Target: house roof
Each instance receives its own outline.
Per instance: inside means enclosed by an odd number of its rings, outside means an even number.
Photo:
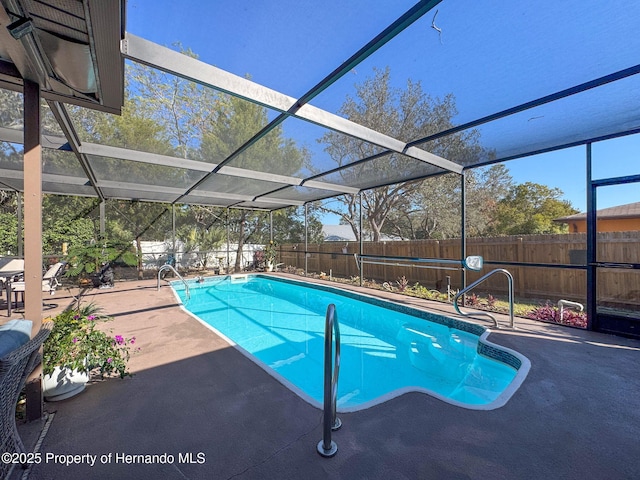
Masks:
[[[599,210],[595,213],[598,219],[617,219],[636,218],[640,218],[640,202],[636,202],[628,204],[611,207]],[[587,215],[586,212],[572,215],[555,219],[554,220],[555,222],[564,223],[568,223],[574,221],[586,220]]]
[[[356,237],[350,225],[337,225],[323,224],[322,230],[324,241],[357,241]],[[391,236],[383,233],[379,236],[381,241],[394,241],[403,240],[401,237]],[[364,232],[364,240],[370,240],[372,236],[371,232],[365,229]]]
[[[356,238],[351,227],[348,225],[334,225],[322,224],[322,230],[324,241],[356,241]]]

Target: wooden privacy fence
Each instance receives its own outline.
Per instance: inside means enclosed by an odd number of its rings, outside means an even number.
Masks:
[[[586,265],[586,234],[572,234],[513,236],[467,239],[467,255],[482,255],[486,264],[481,272],[467,271],[467,285],[494,268],[505,268],[511,272],[514,278],[515,295],[526,298],[557,300],[561,298],[586,302],[586,269],[501,265],[491,265],[490,262],[509,262],[560,265]],[[458,289],[462,283],[461,269],[443,269],[446,265],[434,263],[435,269],[389,265],[364,264],[364,278],[381,282],[395,282],[404,275],[411,285],[418,283],[428,288],[446,289],[448,277],[453,288]],[[437,258],[461,260],[461,239],[441,240],[391,241],[383,242],[364,242],[362,254],[395,257]],[[359,252],[359,244],[355,242],[327,242],[319,244],[308,244],[307,269],[309,273],[322,273],[344,278],[357,277],[359,273],[353,254]],[[598,302],[603,305],[639,307],[640,303],[640,270],[600,269],[597,276]],[[640,263],[640,231],[628,232],[604,232],[598,234],[597,261],[602,262]],[[278,262],[303,269],[305,265],[304,243],[281,245]],[[481,292],[504,295],[507,290],[506,280],[501,276],[494,276],[478,287]]]

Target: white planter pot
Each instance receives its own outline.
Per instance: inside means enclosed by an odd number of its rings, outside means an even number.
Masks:
[[[87,372],[75,370],[71,370],[65,367],[55,367],[52,373],[43,376],[43,392],[45,400],[50,401],[57,401],[69,398],[83,391],[87,382],[89,381],[89,376]]]

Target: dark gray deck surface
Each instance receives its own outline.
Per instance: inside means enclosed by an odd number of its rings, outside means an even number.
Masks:
[[[84,299],[104,306],[106,313],[115,317],[114,332],[136,337],[142,351],[131,360],[134,378],[93,383],[82,394],[65,401],[45,404],[46,411],[55,413],[41,447],[42,463],[28,470],[28,479],[329,479],[640,479],[640,341],[517,319],[520,330],[492,332],[490,340],[517,350],[531,359],[532,368],[523,385],[504,407],[490,411],[474,411],[453,406],[425,394],[411,393],[364,411],[341,415],[344,427],[333,435],[339,449],[335,458],[324,459],[315,452],[322,435],[322,412],[306,403],[177,306],[168,286],[157,292],[154,281],[119,283],[113,290],[92,290]],[[116,455],[167,454],[175,456],[172,464],[116,464]],[[97,454],[97,465],[61,465],[45,459],[45,455]],[[33,447],[42,428],[40,421],[20,426],[28,448]],[[179,454],[192,453],[194,463],[181,463]],[[70,299],[60,292],[58,300],[61,307]],[[433,303],[436,309],[447,310],[449,306]],[[12,478],[20,478],[21,471],[14,471]]]

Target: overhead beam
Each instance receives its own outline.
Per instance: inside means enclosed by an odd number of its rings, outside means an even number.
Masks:
[[[144,193],[160,193],[178,196],[182,195],[183,189],[179,188],[159,185],[144,185],[114,181],[99,181],[98,185],[103,188],[109,188],[134,192],[139,196],[141,200],[144,200]],[[253,196],[247,195],[222,192],[202,191],[196,191],[191,193],[196,196],[207,198],[245,202],[272,203],[287,205],[295,205],[302,204],[302,202],[280,199],[259,199],[255,200]]]
[[[79,148],[80,153],[110,158],[114,158],[175,168],[180,168],[209,173],[218,166],[217,164],[158,154],[143,152],[116,147],[87,143],[82,143]],[[217,170],[221,174],[244,178],[281,183],[293,186],[301,186],[306,180],[301,178],[227,166]],[[345,186],[315,181],[314,188],[335,191],[343,193],[353,193],[356,189]]]
[[[83,142],[78,150],[84,154],[132,161],[176,168],[182,168],[196,171],[209,172],[215,164],[187,159],[181,157],[177,157],[146,152],[105,145]]]
[[[461,174],[463,166],[451,161],[388,136],[366,127],[308,104],[303,106],[296,112],[295,116],[306,120],[321,126],[367,142],[373,144],[377,145],[391,152],[400,153],[410,157],[456,173]]]
[[[412,141],[407,145],[414,146],[458,133],[514,114],[549,103],[613,82],[635,75],[640,73],[640,64],[636,65],[595,79],[539,98],[463,124],[440,132],[435,134]],[[579,144],[587,143],[583,139]]]
[[[42,147],[57,150],[71,150],[71,149],[66,138],[49,135],[41,135],[41,143]],[[17,144],[24,144],[24,131],[12,128],[0,127],[0,141]]]
[[[64,175],[42,173],[42,181],[45,183],[57,183],[69,185],[87,185],[88,181],[87,178]],[[24,180],[24,174],[22,170],[0,169],[0,178],[15,179]]]
[[[355,187],[350,187],[338,184],[319,181],[311,180],[306,180],[302,186],[315,189],[330,190],[335,192],[351,194],[356,194],[359,192],[359,188]]]
[[[146,152],[105,145],[84,142],[80,143],[71,123],[67,113],[63,106],[65,127],[61,126],[64,132],[68,128],[69,138],[47,135],[42,135],[42,146],[49,149],[73,151],[78,157],[87,177],[82,184],[86,184],[87,178],[94,186],[99,183],[94,174],[87,155],[126,160],[175,168],[180,168],[209,173],[217,164]],[[236,177],[281,183],[292,186],[303,186],[342,193],[357,193],[358,189],[353,187],[325,182],[311,182],[301,178],[228,166],[220,169],[218,173]],[[24,144],[23,131],[4,127],[0,127],[0,141],[18,144]],[[6,173],[9,178],[22,178],[21,174],[17,176],[9,170],[1,170],[0,176]],[[52,105],[52,110],[58,120],[57,110],[57,103]]]
[[[446,169],[458,173],[462,173],[462,166],[433,154],[410,146],[406,143],[374,130],[305,103],[327,87],[328,79],[315,87],[298,100],[244,78],[229,73],[198,60],[131,34],[127,33],[122,44],[123,55],[130,60],[150,66],[185,79],[281,112],[279,116],[217,166],[220,168],[244,151],[290,116],[311,122],[331,130],[347,135]],[[368,47],[358,58],[360,62],[392,38],[387,35],[377,43]],[[437,0],[430,2],[420,2],[424,14],[428,10],[427,5],[438,4]],[[344,72],[339,68],[334,75],[341,76]],[[401,30],[394,29],[394,36]],[[403,23],[405,29],[411,23]]]
[[[122,55],[128,59],[185,79],[253,102],[274,110],[285,111],[295,105],[296,99],[283,94],[236,75],[232,74],[171,49],[160,45],[127,32],[121,46]]]
[[[128,183],[119,181],[105,180],[99,180],[98,185],[102,188],[109,188],[119,190],[126,190],[134,192],[134,197],[141,200],[145,199],[142,195],[146,192],[151,193],[160,193],[169,194],[175,196],[182,195],[183,189],[175,187],[171,187],[162,185],[157,185],[147,184],[143,185],[135,183]]]
[[[66,109],[63,104],[53,101],[47,101],[50,108],[65,136],[72,150],[95,191],[98,197],[102,201],[106,200],[105,196],[97,185],[96,177],[86,156],[80,152],[80,140]]]

